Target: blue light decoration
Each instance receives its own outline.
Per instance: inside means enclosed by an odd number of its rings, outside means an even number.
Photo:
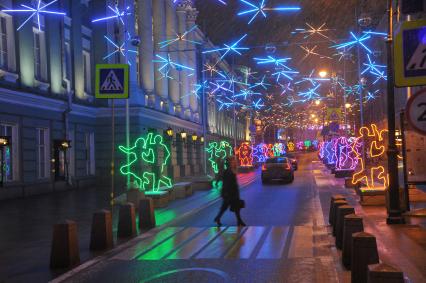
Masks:
[[[124,42],[120,45],[116,43],[111,39],[107,36],[104,36],[104,37],[107,41],[110,44],[116,49],[103,57],[103,60],[106,60],[112,56],[118,53],[119,54],[125,58],[126,57],[126,53],[130,52],[133,53],[138,54],[138,51],[136,50],[126,49],[125,46],[125,42]],[[130,61],[128,61],[128,64],[131,65]]]
[[[209,64],[211,63],[207,63],[203,65],[205,68],[201,71],[204,72],[208,72],[210,77],[214,77],[212,76],[217,75],[223,78],[226,78],[226,76],[216,68],[216,63],[215,65]]]
[[[262,143],[259,144],[253,147],[253,157],[257,163],[263,163],[266,161],[265,148],[266,145]]]
[[[253,102],[252,105],[252,106],[255,110],[259,110],[266,105],[263,104],[263,102],[261,98],[257,99],[259,100]]]
[[[233,43],[228,45],[229,44],[224,44],[225,47],[221,48],[217,48],[209,50],[204,51],[201,53],[205,54],[209,53],[225,51],[221,56],[220,59],[221,61],[229,52],[233,53],[231,52],[238,54],[238,55],[242,55],[243,54],[239,51],[248,50],[250,49],[246,47],[239,47],[240,42],[246,38],[247,36],[247,34],[243,35],[243,36]]]
[[[376,98],[377,98],[377,96],[380,90],[377,90],[373,92],[368,91],[366,96],[365,98],[366,102],[373,100]]]
[[[249,87],[250,89],[258,87],[262,87],[265,90],[267,90],[269,85],[270,86],[272,85],[268,83],[265,83],[265,81],[266,75],[264,75],[261,80],[260,82],[255,83]]]
[[[335,48],[339,50],[339,49],[346,48],[350,49],[356,45],[359,45],[370,54],[372,53],[371,49],[365,44],[365,41],[371,38],[371,35],[369,34],[365,34],[365,33],[360,36],[356,36],[353,32],[350,32],[350,36],[351,35],[353,40],[332,46],[332,48]]]
[[[163,79],[164,78],[176,79],[169,75],[171,69],[174,69],[178,71],[186,70],[190,71],[194,71],[194,69],[190,67],[183,65],[173,61],[171,58],[170,54],[167,54],[167,58],[164,57],[158,54],[155,55],[157,59],[153,60],[154,63],[159,63],[163,65],[158,68],[158,71],[163,75]]]
[[[308,27],[308,29],[295,29],[300,31],[299,32],[299,33],[306,34],[304,37],[306,39],[316,34],[326,39],[331,40],[328,36],[323,33],[329,31],[329,29],[324,28],[326,24],[327,23],[324,23],[318,27],[316,28],[311,25],[307,23],[305,23]]]
[[[386,69],[388,67],[384,65],[379,65],[375,63],[375,62],[371,60],[371,58],[369,54],[367,54],[368,63],[363,63],[364,66],[367,66],[362,70],[361,74],[364,74],[369,71],[371,72],[375,72],[379,73],[381,72],[380,68],[382,68]]]
[[[387,75],[385,75],[385,71],[370,71],[370,74],[374,75],[376,78],[376,79],[373,83],[373,85],[377,83],[381,80],[387,81]]]
[[[225,83],[226,82],[210,82],[211,85],[214,86],[214,89],[209,93],[214,94],[219,91],[222,90],[226,92],[234,93],[233,92],[233,91],[228,88],[224,87]]]
[[[65,16],[66,14],[65,12],[50,10],[45,9],[47,8],[54,3],[58,1],[59,0],[54,0],[46,4],[43,4],[41,0],[37,0],[37,4],[36,5],[32,7],[24,4],[20,4],[23,9],[7,9],[1,10],[2,12],[9,13],[28,13],[30,14],[26,20],[17,28],[18,32],[26,23],[30,21],[33,17],[37,19],[37,26],[39,31],[41,31],[41,26],[40,15],[54,15]]]
[[[315,74],[315,69],[313,69],[310,73],[308,77],[305,77],[300,80],[294,83],[296,84],[300,84],[304,82],[310,82],[313,87],[315,87],[318,83],[319,82],[330,81],[330,78],[323,78],[313,77],[314,72]]]
[[[124,26],[125,24],[124,20],[122,19],[126,16],[131,15],[130,11],[129,13],[130,7],[131,6],[127,6],[124,10],[119,10],[121,9],[117,6],[119,5],[117,4],[113,7],[110,5],[107,6],[110,11],[112,12],[112,15],[100,18],[94,19],[93,18],[92,23],[111,20],[111,19],[115,19]]]
[[[258,65],[273,64],[278,67],[283,67],[287,61],[291,60],[291,58],[275,58],[272,56],[268,56],[265,58],[261,58],[257,57],[253,58],[256,62]]]
[[[282,78],[286,78],[291,81],[293,80],[293,77],[290,75],[295,75],[300,73],[297,71],[291,70],[291,69],[287,67],[289,70],[283,68],[272,74],[273,77],[276,77],[276,82],[278,83],[280,82]]]
[[[188,30],[186,30],[183,34],[177,33],[176,32],[176,37],[157,43],[160,45],[160,49],[162,49],[177,42],[181,42],[183,41],[199,45],[200,45],[203,43],[185,38],[199,26],[195,25]]]
[[[282,85],[283,84],[279,84],[281,87],[281,95],[283,95],[287,93],[288,92],[294,92],[294,88],[291,87],[291,82],[287,82],[289,83]]]
[[[235,98],[240,98],[240,97],[244,99],[245,100],[249,97],[251,97],[255,95],[261,95],[261,93],[257,92],[253,92],[250,88],[248,89],[243,89],[238,93],[233,95],[232,97]]]
[[[317,92],[318,88],[322,87],[321,86],[321,84],[317,84],[315,87],[311,88],[304,92],[298,92],[298,96],[303,97],[305,101],[313,100],[316,99],[320,98],[320,94],[318,93]]]
[[[247,10],[243,10],[236,15],[241,16],[252,15],[251,19],[249,20],[248,24],[251,24],[256,18],[260,13],[265,19],[267,16],[267,11],[291,12],[298,11],[302,8],[295,6],[290,6],[284,7],[286,6],[276,7],[266,7],[266,0],[262,0],[256,4],[254,4],[252,0],[251,1],[245,0],[240,0],[240,2],[248,6]]]
[[[324,55],[320,54],[316,52],[315,51],[318,46],[316,45],[311,48],[308,48],[310,47],[300,45],[300,48],[304,50],[306,52],[305,56],[299,61],[301,62],[308,58],[311,55],[317,56],[321,58],[322,59],[332,59],[331,57]]]
[[[386,39],[388,35],[388,34],[384,32],[368,31],[363,31],[363,33],[368,35],[377,36],[384,37]]]

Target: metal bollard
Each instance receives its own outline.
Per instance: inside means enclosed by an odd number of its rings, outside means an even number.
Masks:
[[[154,206],[153,200],[151,198],[147,198],[139,201],[139,225],[140,229],[150,229],[155,227],[156,225]]]
[[[331,225],[335,224],[333,222],[334,213],[333,206],[333,202],[337,200],[346,200],[344,199],[346,198],[339,194],[338,194],[331,196],[329,212],[329,224]]]
[[[134,205],[131,203],[127,203],[125,204],[120,206],[119,214],[118,231],[117,230],[118,237],[132,237],[136,235],[136,231],[135,210]]]
[[[358,216],[355,214],[348,214],[350,215],[345,215],[344,219],[343,232],[343,239],[342,258],[342,262],[344,266],[348,269],[350,269],[351,265],[352,243],[352,235],[353,233],[362,232],[364,231],[363,222],[363,221],[362,217]]]
[[[101,210],[94,213],[93,216],[91,229],[91,233],[90,250],[101,250],[108,249],[112,248],[113,244],[112,227],[112,216],[110,211],[106,210]]]
[[[364,232],[360,232],[352,234],[352,246],[351,269],[351,283],[363,283],[367,282],[367,277],[368,265],[373,264],[379,263],[379,257],[377,247],[376,239],[374,235]]]
[[[55,224],[53,227],[53,233],[51,250],[50,263],[50,268],[67,268],[76,265],[80,263],[80,259],[78,239],[77,230],[77,222],[69,220],[65,220],[64,222]]]
[[[338,249],[342,249],[343,243],[343,233],[344,219],[345,215],[347,215],[355,213],[355,212],[354,208],[348,205],[342,205],[344,206],[339,206],[337,209],[337,213],[336,226],[335,224],[336,229],[336,233],[335,244]]]
[[[333,207],[334,205],[333,212],[333,217],[332,234],[334,236],[336,236],[336,232],[337,216],[337,212],[338,212],[337,208],[344,205],[348,205],[347,201],[345,200],[337,200],[333,202]]]
[[[384,263],[370,265],[368,265],[368,283],[404,283],[404,276],[403,272],[398,269],[394,267]]]

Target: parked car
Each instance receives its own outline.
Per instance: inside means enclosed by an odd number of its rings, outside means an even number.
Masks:
[[[294,171],[293,167],[288,158],[284,157],[273,157],[266,160],[266,162],[262,165],[262,169],[261,178],[263,184],[268,182],[272,180],[285,180],[291,183],[294,181]]]

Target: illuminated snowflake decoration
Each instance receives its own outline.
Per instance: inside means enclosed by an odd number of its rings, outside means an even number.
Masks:
[[[234,53],[240,55],[242,55],[243,54],[239,51],[248,50],[250,49],[246,47],[239,47],[240,42],[246,38],[247,36],[247,34],[245,34],[239,39],[231,44],[224,44],[224,47],[222,48],[217,48],[209,50],[203,51],[204,54],[216,52],[220,52],[224,51],[220,58],[222,60],[229,52]]]
[[[273,75],[271,76],[276,77],[276,82],[278,83],[283,79],[285,78],[291,81],[293,80],[293,76],[299,73],[298,71],[290,70],[292,69],[288,70],[283,68],[279,70],[278,70],[274,73],[271,74]]]
[[[124,10],[120,10],[120,8],[116,4],[113,8],[111,5],[107,5],[108,9],[113,13],[110,15],[105,17],[99,18],[92,20],[92,24],[93,23],[104,21],[107,21],[113,19],[117,19],[119,23],[120,23],[124,26],[125,25],[124,18],[124,17],[132,14],[129,12],[130,8],[130,6],[127,6]]]
[[[265,106],[263,103],[262,99],[260,97],[259,99],[255,101],[252,103],[252,107],[256,110],[258,110]]]
[[[287,61],[291,60],[291,58],[275,58],[271,56],[267,56],[266,58],[256,58],[258,57],[253,58],[259,66],[260,65],[273,64],[277,67],[283,67]]]
[[[306,46],[301,46],[299,47],[305,51],[305,55],[301,60],[301,62],[308,58],[308,57],[312,55],[320,57],[322,59],[326,58],[327,59],[332,59],[331,57],[324,55],[322,55],[316,52],[315,51],[318,46],[316,44],[314,47],[310,48]]]
[[[170,160],[170,149],[164,144],[162,135],[154,135],[153,133],[149,133],[146,137],[141,137],[137,139],[131,147],[119,146],[118,149],[128,157],[123,159],[128,161],[128,163],[120,167],[120,173],[126,176],[130,176],[139,189],[144,190],[157,191],[164,186],[168,188],[172,188],[172,179],[164,175],[164,171]],[[145,171],[140,174],[141,169],[147,166],[159,166],[159,171]],[[157,153],[162,150],[161,164],[157,164],[159,159]]]
[[[154,63],[158,63],[162,64],[158,69],[158,70],[163,76],[163,78],[176,79],[169,75],[171,70],[174,69],[178,71],[182,71],[185,70],[190,71],[194,71],[194,69],[188,66],[183,65],[173,61],[171,58],[170,54],[167,54],[167,57],[164,57],[158,54],[156,54],[156,60],[153,60]],[[187,75],[190,76],[191,74]]]
[[[261,0],[257,4],[253,3],[255,1],[241,0],[239,1],[247,6],[247,10],[243,10],[236,15],[241,16],[252,15],[251,19],[249,20],[248,24],[251,24],[257,17],[261,15],[265,18],[267,17],[267,11],[289,12],[299,11],[301,9],[300,7],[292,6],[284,7],[286,6],[274,7],[267,7],[266,4],[266,0]]]
[[[362,48],[370,54],[372,53],[371,49],[365,44],[365,40],[366,41],[371,38],[371,35],[369,34],[364,34],[360,36],[356,36],[353,32],[350,32],[350,34],[353,40],[332,46],[332,48],[336,48],[337,50],[345,48],[351,49],[353,47],[357,45],[361,46]]]
[[[33,7],[23,4],[21,4],[22,9],[6,9],[2,10],[2,12],[9,13],[26,13],[30,14],[26,19],[17,29],[18,31],[28,22],[32,19],[35,18],[37,22],[37,26],[39,31],[41,31],[41,23],[40,16],[43,15],[55,15],[64,16],[67,14],[64,12],[49,10],[47,8],[54,3],[58,1],[59,0],[54,0],[46,4],[42,4],[42,0],[37,0],[37,4]]]
[[[315,87],[311,88],[304,92],[298,92],[298,96],[303,97],[305,101],[310,100],[312,100],[320,98],[320,94],[316,91],[320,88],[321,84],[317,84]]]
[[[313,77],[315,70],[312,70],[308,77],[305,77],[295,83],[296,84],[300,84],[306,82],[310,82],[313,87],[314,87],[319,84],[318,83],[318,82],[322,82],[329,81],[331,80],[328,78],[323,78]]]
[[[384,65],[379,65],[375,63],[375,62],[371,60],[371,58],[369,54],[367,54],[368,63],[363,63],[364,66],[367,66],[362,70],[361,74],[364,74],[369,71],[372,72],[380,73],[382,69],[386,69],[388,67]]]
[[[306,34],[304,38],[308,38],[314,35],[318,35],[328,40],[331,40],[328,36],[323,33],[331,30],[325,28],[326,23],[324,23],[318,27],[316,28],[311,25],[307,23],[305,23],[308,27],[308,29],[300,29],[300,33],[305,34]]]
[[[252,88],[261,87],[265,90],[267,90],[268,86],[271,86],[271,84],[265,82],[266,76],[267,75],[264,75],[261,80],[262,81],[260,81],[256,83],[255,83],[248,88]]]
[[[187,36],[197,28],[197,25],[194,25],[193,27],[181,34],[180,33],[176,33],[176,37],[157,43],[160,45],[160,49],[162,49],[175,43],[182,42],[187,42],[199,45],[203,44],[200,42],[188,39],[187,40]]]
[[[126,57],[126,53],[133,53],[138,54],[138,51],[129,49],[126,49],[124,41],[122,44],[118,44],[114,42],[114,41],[107,36],[104,36],[104,37],[107,41],[114,49],[115,50],[111,52],[102,58],[104,59],[102,60],[106,60],[111,57],[115,55],[115,54],[119,54],[121,56]],[[128,64],[131,65],[130,61],[128,61]]]
[[[203,68],[202,72],[206,72],[209,73],[209,76],[212,77],[215,75],[217,75],[223,78],[226,78],[226,76],[216,68],[216,65],[213,65],[209,63],[205,63],[207,64],[204,64],[204,70]]]

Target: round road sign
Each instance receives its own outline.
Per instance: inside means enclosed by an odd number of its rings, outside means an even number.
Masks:
[[[426,136],[426,89],[422,89],[416,93],[408,100],[406,108],[406,113],[407,119],[410,125],[415,130],[421,134]]]

